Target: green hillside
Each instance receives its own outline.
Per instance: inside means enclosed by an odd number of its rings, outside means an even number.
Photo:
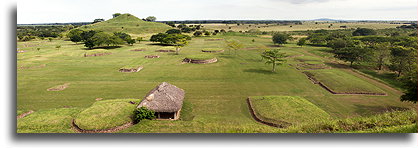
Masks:
[[[123,14],[121,15],[103,22],[101,22],[84,26],[80,27],[80,29],[85,30],[100,30],[102,31],[111,33],[116,32],[124,32],[133,35],[133,36],[141,34],[146,34],[164,32],[169,29],[171,28],[171,27],[165,24],[156,22],[150,22],[144,21],[130,14]]]

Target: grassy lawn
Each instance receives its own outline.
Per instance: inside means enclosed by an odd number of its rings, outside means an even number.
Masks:
[[[250,100],[253,104],[254,112],[260,116],[264,121],[280,124],[283,122],[295,125],[303,123],[314,123],[319,121],[324,120],[330,119],[330,115],[310,102],[303,98],[294,96],[259,96],[257,97],[251,97]]]
[[[128,101],[132,101],[138,103],[140,99],[116,99],[114,100],[109,100],[99,101],[95,103],[90,107],[84,110],[75,118],[75,122],[81,129],[88,130],[104,129],[108,129],[122,125],[132,121],[132,117],[134,109],[136,108],[137,104],[132,104]]]
[[[361,90],[386,92],[388,96],[333,95],[317,85],[311,83],[304,74],[287,64],[278,66],[275,73],[271,72],[271,65],[264,64],[260,55],[266,48],[271,49],[279,48],[283,52],[289,55],[303,55],[310,51],[317,51],[325,47],[299,47],[294,44],[286,44],[282,47],[273,46],[270,38],[260,37],[252,35],[227,34],[223,35],[219,34],[210,38],[235,39],[244,44],[243,49],[229,53],[223,40],[206,41],[206,37],[193,38],[188,45],[182,48],[179,55],[171,53],[155,52],[155,50],[164,50],[175,47],[155,45],[151,42],[144,41],[131,46],[123,45],[119,48],[105,50],[112,52],[112,55],[85,58],[81,56],[88,51],[83,45],[63,40],[18,42],[16,47],[27,52],[17,54],[17,67],[24,66],[33,66],[45,64],[44,67],[25,69],[17,69],[17,110],[29,110],[51,112],[56,108],[62,108],[66,106],[81,108],[94,107],[97,98],[111,99],[126,98],[142,99],[150,90],[160,83],[165,81],[184,89],[186,93],[185,100],[191,108],[183,110],[181,120],[175,121],[163,121],[147,120],[120,132],[148,133],[153,132],[184,132],[223,133],[286,132],[286,131],[257,123],[251,116],[245,99],[249,96],[299,96],[310,102],[336,119],[350,117],[368,116],[381,113],[394,108],[414,108],[413,104],[399,101],[399,94],[378,86],[374,86],[366,80],[362,80],[339,69],[327,70],[317,70],[321,73],[324,72],[326,76],[344,82],[337,82],[348,86],[335,85],[336,89],[354,91],[360,83]],[[180,64],[184,57],[203,54],[216,56],[218,62],[210,64]],[[125,74],[118,71],[121,67],[140,64],[145,67],[141,72],[133,74]],[[46,91],[50,87],[71,82],[71,86],[62,91]],[[29,132],[48,132],[47,128],[31,129],[18,126],[18,130],[25,130]],[[225,49],[224,53],[202,53],[201,49]],[[161,58],[149,59],[143,58],[147,55],[159,55]],[[67,130],[67,124],[62,124],[60,132],[71,131]],[[33,125],[43,124],[48,125],[40,120],[33,120]],[[288,63],[297,63],[295,59],[289,58]],[[135,49],[146,49],[138,52],[129,51]],[[62,45],[59,51],[54,47],[58,45]],[[31,115],[18,120],[28,120]],[[38,52],[37,48],[41,48]]]
[[[18,119],[17,122],[17,133],[74,133],[74,132],[71,128],[71,123],[72,119],[82,110],[79,108],[61,108],[59,109],[52,109],[40,110],[33,113],[23,118]]]
[[[385,93],[384,91],[377,87],[369,83],[368,82],[357,77],[349,74],[343,71],[332,69],[325,69],[327,70],[323,70],[309,71],[308,73],[312,74],[314,78],[321,82],[332,90],[337,93]]]

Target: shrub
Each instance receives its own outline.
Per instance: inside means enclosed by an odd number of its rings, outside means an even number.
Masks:
[[[145,107],[139,107],[141,108],[136,108],[134,111],[134,115],[133,117],[134,123],[139,123],[141,120],[146,119],[153,119],[155,118],[155,114],[154,111],[150,110]]]

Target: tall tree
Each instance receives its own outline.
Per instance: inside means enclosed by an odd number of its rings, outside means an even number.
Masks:
[[[417,51],[415,48],[399,46],[395,46],[391,48],[391,56],[389,68],[392,70],[397,72],[399,78],[404,72],[407,73],[412,71],[416,68],[417,64],[417,60],[416,55],[417,57]]]
[[[280,65],[284,63],[287,60],[283,59],[285,58],[285,53],[281,53],[279,49],[274,49],[272,50],[265,50],[261,55],[262,59],[266,60],[265,64],[272,64],[272,72],[275,72],[275,69],[276,65]]]
[[[416,67],[414,68],[416,69],[406,74],[402,79],[404,86],[405,90],[403,95],[401,96],[400,100],[403,101],[409,101],[415,103],[417,102],[417,98],[418,98],[417,94],[418,90],[417,91],[418,82],[417,75],[418,75]]]
[[[373,50],[373,54],[374,58],[373,58],[375,62],[378,69],[378,70],[382,70],[382,68],[387,62],[390,56],[390,48],[391,44],[387,42],[383,42],[385,43],[377,43],[371,46],[371,47]]]
[[[335,55],[334,56],[339,59],[348,62],[350,62],[350,66],[353,66],[353,63],[356,62],[365,61],[369,60],[371,55],[372,55],[372,50],[369,49],[371,48],[367,48],[361,45],[356,45],[352,47],[347,47],[336,49],[334,51]]]

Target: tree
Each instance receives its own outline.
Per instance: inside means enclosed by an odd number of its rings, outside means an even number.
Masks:
[[[202,34],[202,32],[200,31],[196,31],[193,35],[197,37],[200,37]]]
[[[416,55],[417,55],[416,51],[417,51],[415,48],[399,46],[393,46],[395,47],[391,47],[391,53],[390,51],[391,57],[390,62],[389,69],[394,71],[398,73],[398,75],[396,76],[400,77],[404,72],[407,73],[413,71],[416,67]]]
[[[362,36],[375,35],[377,34],[375,30],[367,28],[358,28],[351,34],[354,36]]]
[[[74,29],[70,31],[67,35],[68,39],[69,37],[71,41],[76,43],[77,45],[77,42],[81,42],[83,39],[81,35],[83,32],[82,30],[78,29]]]
[[[418,76],[416,68],[415,70],[408,73],[401,79],[404,85],[405,90],[403,95],[400,98],[401,101],[409,101],[415,103],[417,102],[417,97],[418,99],[417,92],[418,92],[417,87],[418,85],[417,74]]]
[[[126,33],[120,32],[114,32],[114,35],[127,42],[129,41],[127,40],[132,40],[130,35]]]
[[[281,53],[279,49],[274,49],[272,50],[265,50],[261,55],[262,59],[266,60],[265,64],[272,64],[272,72],[275,72],[275,69],[276,65],[280,65],[284,63],[286,60],[284,59],[285,55],[285,53]]]
[[[301,38],[300,38],[297,43],[298,46],[302,46],[306,45],[306,42],[307,38],[305,37]]]
[[[166,24],[172,27],[176,27],[174,22],[167,22]]]
[[[116,13],[112,15],[113,17],[114,18],[121,15],[121,13]]]
[[[348,62],[350,62],[350,66],[352,66],[354,62],[367,61],[370,57],[372,54],[372,50],[371,50],[368,48],[366,48],[361,45],[356,45],[352,47],[347,47],[336,49],[334,51],[335,55],[334,56],[339,59]]]
[[[159,34],[152,35],[150,39],[150,41],[155,42],[162,42],[162,40],[166,37],[167,37],[168,34],[164,33],[157,33]]]
[[[188,40],[192,39],[189,37],[191,36],[180,34],[169,34],[164,38],[162,39],[161,43],[164,44],[172,45],[176,47],[176,54],[179,54],[180,48],[183,47],[188,44]]]
[[[373,54],[374,58],[373,58],[375,62],[378,69],[378,70],[382,70],[382,68],[388,60],[388,59],[390,56],[390,43],[386,42],[382,43],[377,43],[372,45],[371,47],[373,50]]]
[[[134,118],[134,123],[138,123],[142,120],[147,119],[154,119],[155,117],[155,112],[151,110],[147,109],[148,108],[141,106],[143,107],[137,108],[134,110],[134,115],[132,116],[134,116],[133,120]]]
[[[205,30],[204,33],[205,36],[210,36],[212,34],[210,32]]]
[[[96,23],[106,21],[103,19],[95,19],[93,22],[93,24]]]
[[[181,30],[177,29],[170,29],[165,32],[168,34],[181,34]]]
[[[157,18],[154,16],[150,16],[148,17],[144,20],[152,22],[156,21]]]
[[[129,39],[126,41],[129,45],[132,45],[137,42],[136,41],[135,39]]]
[[[243,44],[236,40],[225,40],[225,42],[229,50],[229,54],[230,54],[230,50],[233,49],[235,51],[235,55],[237,54],[237,50],[241,49],[243,46]]]
[[[61,45],[58,45],[54,47],[57,48],[58,51],[61,47]]]
[[[332,40],[327,43],[327,46],[335,50],[337,50],[343,48],[349,47],[353,47],[355,46],[355,42],[352,39],[348,38],[344,39],[340,38],[337,38]]]
[[[290,36],[287,34],[279,33],[277,33],[273,35],[272,39],[274,44],[286,44],[288,39],[290,39]]]

